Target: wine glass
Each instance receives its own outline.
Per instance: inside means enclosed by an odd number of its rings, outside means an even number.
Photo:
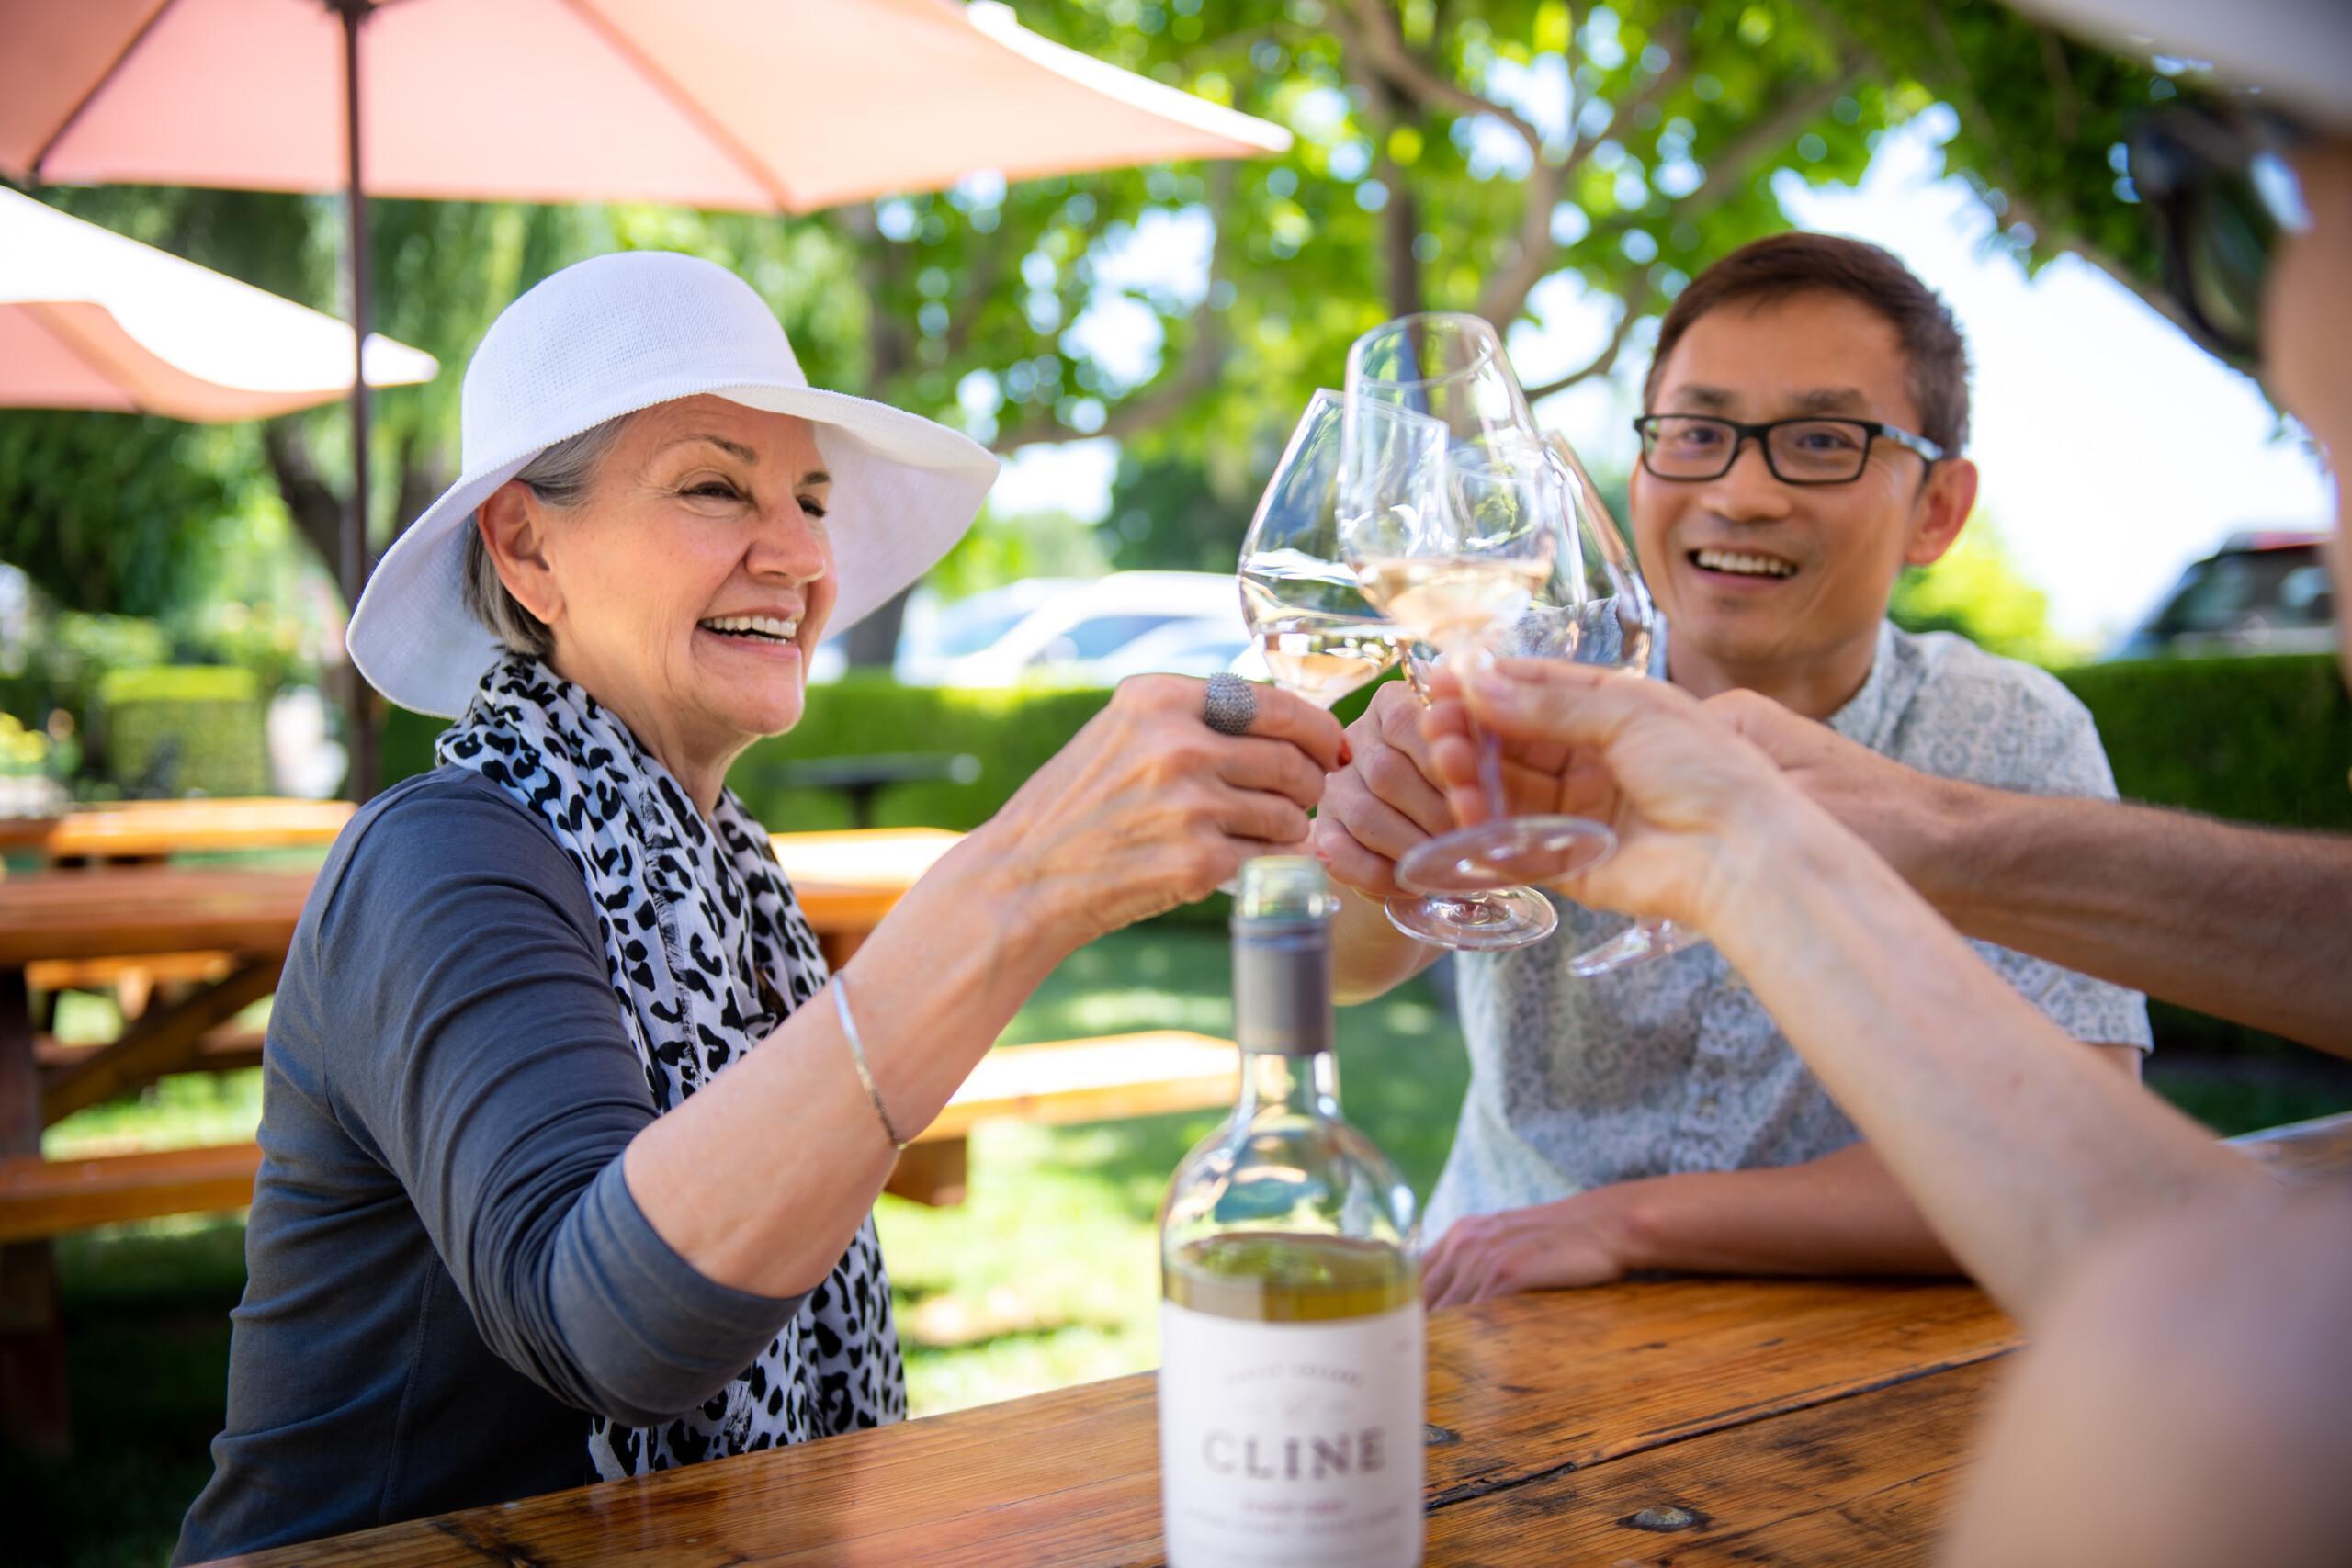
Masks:
[[[1577,544],[1571,569],[1582,581],[1561,582],[1570,572],[1556,573],[1552,601],[1532,609],[1507,647],[1512,651],[1620,667],[1645,674],[1649,671],[1657,626],[1655,605],[1634,555],[1570,444],[1556,433],[1547,437],[1547,447],[1565,471],[1572,513],[1571,535]],[[1704,944],[1702,935],[1668,920],[1645,916],[1614,937],[1571,957],[1567,967],[1579,977],[1590,977]]]
[[[1554,575],[1569,507],[1566,475],[1542,442],[1495,330],[1478,317],[1440,313],[1404,317],[1366,333],[1350,350],[1340,513],[1340,541],[1369,599],[1406,637],[1435,646],[1449,661],[1486,659]],[[1523,945],[1551,933],[1557,913],[1524,882],[1548,880],[1592,863],[1614,847],[1610,829],[1588,818],[1553,815],[1496,818],[1426,840],[1399,861],[1396,879],[1412,892],[1457,896],[1415,916],[1391,918],[1411,934],[1442,945],[1487,949]],[[1482,746],[1481,780],[1496,810],[1504,809],[1498,739],[1488,736]],[[1503,902],[1477,901],[1478,920],[1468,928],[1443,911],[1463,895],[1509,890]],[[1379,412],[1399,408],[1421,417],[1404,423]]]
[[[1370,604],[1339,545],[1336,503],[1342,446],[1344,398],[1322,389],[1312,397],[1262,496],[1243,543],[1238,571],[1244,618],[1274,682],[1326,709],[1397,663],[1400,649],[1391,626]],[[1514,934],[1544,922],[1544,935],[1556,921],[1556,912],[1532,888],[1449,896],[1408,894],[1385,900],[1388,918],[1398,929],[1413,935],[1435,923],[1462,939],[1461,945],[1482,945],[1485,933]],[[1363,412],[1362,423],[1397,426],[1386,440],[1399,453],[1424,442],[1432,458],[1440,452],[1442,432],[1400,406],[1377,405]]]
[[[1238,572],[1243,618],[1274,682],[1327,710],[1392,667],[1399,656],[1387,622],[1372,607],[1340,550],[1334,505],[1342,447],[1343,400],[1338,393],[1319,389],[1310,400],[1256,509],[1241,547]]]

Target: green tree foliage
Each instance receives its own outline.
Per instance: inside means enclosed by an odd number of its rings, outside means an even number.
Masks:
[[[2059,640],[2048,624],[2048,596],[2020,575],[1996,525],[1981,514],[1971,521],[1955,547],[1932,567],[1906,572],[1895,587],[1889,612],[1897,624],[1912,631],[1948,630],[1957,632],[1993,653],[2048,665],[2082,651]]]
[[[1006,515],[985,511],[966,536],[929,574],[927,581],[950,600],[1031,577],[1097,578],[1110,569],[1097,528],[1067,513],[1047,512]]]
[[[234,502],[239,471],[253,460],[238,442],[172,420],[128,415],[27,410],[0,417],[0,558],[22,570],[38,588],[58,602],[145,616],[172,613],[202,590],[214,545],[215,523]]]
[[[1198,465],[1226,519],[1245,514],[1264,449],[1366,325],[1409,308],[1472,309],[1508,325],[1529,318],[1555,278],[1616,304],[1614,325],[1585,364],[1525,367],[1541,391],[1605,372],[1695,268],[1736,243],[1783,224],[1769,177],[1784,167],[1814,181],[1858,176],[1876,134],[1942,96],[1957,107],[1962,129],[1948,152],[2036,255],[2071,245],[2144,285],[2148,257],[2107,154],[2128,114],[2174,85],[2136,64],[2064,41],[1991,0],[1623,0],[1613,6],[1539,0],[1020,0],[1024,23],[1099,58],[1288,126],[1296,144],[1282,158],[963,186],[793,220],[630,209],[381,201],[373,205],[378,329],[439,354],[448,369],[432,386],[379,396],[371,506],[379,545],[454,471],[458,371],[494,311],[532,282],[575,257],[627,245],[691,249],[739,270],[780,312],[812,378],[957,423],[1001,447],[1092,434],[1117,435],[1143,463],[1179,457]],[[323,310],[341,306],[335,201],[251,193],[128,189],[43,192],[67,209]],[[323,558],[331,558],[338,496],[349,483],[341,410],[279,420],[213,459],[231,486],[258,476]],[[32,500],[46,514],[91,457],[52,437],[0,470],[0,513]],[[144,531],[199,518],[202,500],[113,514]],[[80,589],[85,604],[126,603],[100,559]],[[887,654],[888,616],[865,652]],[[164,452],[123,447],[148,468]]]

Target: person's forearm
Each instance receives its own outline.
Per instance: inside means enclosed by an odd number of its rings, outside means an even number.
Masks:
[[[2105,801],[2032,796],[1973,786],[1954,786],[1941,794],[1944,847],[1918,870],[1921,891],[1968,934],[2338,1055],[2352,1055],[2352,928],[2344,918],[2352,902],[2352,837],[2278,831],[2224,823],[2189,814]]]
[[[1821,1158],[1790,1167],[1668,1175],[1592,1191],[1613,1216],[1620,1257],[1626,1269],[1707,1273],[1790,1275],[1945,1275],[1960,1272],[1958,1264],[1869,1145],[1858,1143]]]
[[[2030,1321],[2085,1249],[2153,1213],[2197,1193],[2266,1183],[2251,1163],[2084,1051],[2006,986],[1878,855],[1815,807],[1792,801],[1758,808],[1770,816],[1740,835],[1747,858],[1730,876],[1708,931],[1959,1260],[2008,1308]]]
[[[774,1297],[805,1292],[824,1279],[862,1222],[891,1170],[896,1156],[855,1066],[831,997],[820,990],[763,1042],[697,1094],[646,1127],[629,1145],[623,1167],[632,1196],[660,1236],[704,1276],[740,1290]],[[970,837],[918,884],[870,936],[842,973],[876,1087],[900,1137],[911,1139],[931,1122],[1067,948],[1044,913],[1022,909],[998,878],[984,830]]]
[[[1340,1005],[1351,1005],[1373,999],[1425,970],[1443,955],[1443,950],[1405,935],[1387,918],[1382,900],[1341,886],[1340,912],[1334,922],[1332,939],[1334,997]]]

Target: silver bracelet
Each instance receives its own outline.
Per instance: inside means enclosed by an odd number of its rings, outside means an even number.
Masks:
[[[852,1013],[846,994],[845,976],[837,973],[831,977],[831,987],[833,995],[836,1011],[858,1076],[865,1089],[883,1129],[896,1149],[903,1151],[908,1144],[899,1134],[869,1068],[861,1037]]]

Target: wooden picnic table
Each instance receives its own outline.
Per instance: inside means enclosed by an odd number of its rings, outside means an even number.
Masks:
[[[96,860],[144,861],[176,855],[330,844],[356,808],[349,802],[269,797],[132,801],[82,807],[54,818],[0,818],[0,852],[38,852],[53,861]]]
[[[1738,1562],[1904,1564],[1928,1561],[2017,1330],[1974,1287],[1951,1283],[1690,1280],[1532,1294],[1433,1314],[1429,1326],[1428,1563],[1592,1563],[1622,1568]],[[457,1562],[603,1563],[1054,1564],[1117,1568],[1161,1562],[1153,1377],[1145,1373],[783,1450],[387,1527],[238,1561],[380,1568]],[[2352,1170],[2352,1116],[2293,1138],[2302,1170]]]
[[[142,865],[46,871],[0,879],[0,1160],[39,1155],[42,1129],[72,1112],[138,1089],[168,1073],[206,1066],[205,1037],[275,988],[315,872]],[[937,829],[776,835],[776,850],[831,964],[842,963],[915,880],[960,837]],[[140,1014],[115,1041],[45,1075],[40,1069],[27,972],[42,962],[210,955],[225,960],[181,996]],[[13,1429],[49,1448],[62,1448],[67,1435],[62,1328],[57,1312],[53,1254],[46,1239],[0,1244],[0,1438]],[[114,847],[75,853],[118,852],[127,838],[68,840]]]

